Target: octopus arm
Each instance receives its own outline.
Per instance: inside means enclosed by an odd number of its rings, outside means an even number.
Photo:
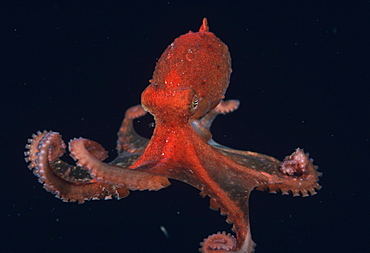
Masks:
[[[232,229],[236,234],[236,238],[230,234],[222,233],[219,232],[208,237],[201,244],[203,253],[228,252],[253,252],[255,244],[251,238],[249,218],[249,206],[248,201],[251,192],[258,183],[256,178],[250,176],[249,172],[254,172],[247,169],[240,171],[240,167],[226,157],[221,156],[210,146],[201,152],[207,156],[197,152],[196,156],[199,161],[199,168],[195,169],[198,178],[196,187],[201,190],[201,196],[210,196],[210,208],[214,210],[220,210],[221,214],[227,215],[227,222],[234,224]]]
[[[73,166],[66,163],[59,159],[65,152],[65,145],[58,132],[39,132],[31,138],[26,146],[26,161],[30,162],[29,167],[39,179],[45,189],[51,192],[64,201],[77,201],[82,204],[85,200],[96,199],[109,199],[113,197],[120,198],[126,197],[129,193],[129,190],[158,190],[170,184],[167,178],[158,176],[154,176],[146,173],[128,169],[117,165],[104,163],[101,161],[107,157],[107,153],[98,143],[85,139],[75,139],[70,142],[70,149],[71,155],[77,162],[77,166]],[[121,158],[120,163],[122,165],[129,164],[136,160],[135,154],[126,153],[127,157],[122,159],[123,153],[119,154]]]
[[[238,100],[232,99],[230,100],[221,100],[217,106],[201,118],[201,122],[205,128],[206,127],[209,131],[212,124],[215,119],[219,114],[223,114],[224,115],[232,112],[238,109],[240,103]]]
[[[280,161],[270,156],[248,151],[243,151],[222,147],[216,145],[215,148],[224,155],[240,165],[253,169],[256,173],[266,177],[267,180],[259,180],[256,189],[273,193],[281,193],[284,195],[290,194],[294,196],[307,196],[314,195],[321,187],[318,183],[321,173],[317,171],[317,166],[313,166],[313,160],[308,157],[308,154],[305,154],[303,150],[299,148],[289,156],[286,157],[283,162]]]
[[[131,153],[138,153],[142,152],[147,145],[149,141],[149,139],[143,137],[137,134],[133,126],[133,120],[145,116],[146,112],[141,105],[131,106],[127,111],[126,109],[125,115],[118,133],[117,150],[120,153],[124,151]]]
[[[226,252],[243,253],[247,253],[254,252],[254,248],[256,244],[252,240],[249,221],[248,202],[250,192],[243,192],[243,196],[228,193],[229,196],[220,198],[220,193],[217,191],[214,192],[204,191],[201,195],[205,195],[206,192],[210,199],[210,208],[214,210],[220,210],[221,214],[227,215],[227,223],[232,223],[233,225],[232,229],[236,234],[236,238],[229,233],[223,232],[218,232],[207,237],[201,244],[201,252],[206,253]]]
[[[272,193],[292,194],[294,196],[305,196],[314,195],[321,187],[318,183],[319,177],[323,174],[317,171],[317,166],[313,166],[313,160],[308,157],[302,149],[298,148],[291,155],[286,157],[283,162],[278,160],[273,157],[261,154],[255,152],[236,150],[217,143],[212,139],[207,142],[222,154],[238,164],[255,171],[255,175],[260,175],[261,180],[258,180],[257,190],[268,191]],[[201,123],[209,130],[213,122],[218,115],[232,112],[238,109],[239,101],[235,100],[221,100],[218,105],[201,119]],[[268,180],[263,179],[264,175]]]

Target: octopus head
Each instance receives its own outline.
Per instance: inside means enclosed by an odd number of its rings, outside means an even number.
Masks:
[[[198,118],[206,113],[209,107],[209,103],[201,98],[199,98],[195,91],[191,87],[172,89],[167,89],[162,86],[151,84],[142,92],[141,100],[143,108],[154,116],[157,122],[172,124],[184,124],[188,123],[190,118]]]

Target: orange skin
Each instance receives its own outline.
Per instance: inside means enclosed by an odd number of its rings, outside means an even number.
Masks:
[[[39,132],[27,143],[26,161],[46,190],[51,192],[64,201],[77,201],[82,204],[85,200],[96,199],[123,198],[129,194],[129,190],[158,190],[170,185],[169,178],[185,182],[199,189],[202,195],[210,196],[210,207],[227,215],[227,221],[232,223],[236,238],[224,232],[212,235],[203,241],[201,251],[206,253],[217,252],[253,252],[255,245],[251,238],[248,213],[248,198],[253,189],[303,196],[313,195],[320,187],[317,182],[320,174],[304,152],[299,148],[282,162],[272,157],[254,152],[231,149],[215,142],[209,130],[213,121],[217,115],[231,112],[238,107],[239,101],[233,100],[223,101],[231,73],[231,60],[227,46],[210,31],[205,18],[198,32],[190,32],[177,38],[165,51],[157,63],[151,83],[142,94],[142,104],[128,109],[118,134],[117,157],[110,163],[101,162],[107,157],[107,153],[98,143],[82,138],[72,140],[69,144],[70,155],[75,159],[78,166],[69,165],[58,158],[64,154],[66,146],[57,132]],[[147,111],[154,116],[156,125],[152,138],[148,140],[138,135],[133,128],[133,120],[144,115]]]

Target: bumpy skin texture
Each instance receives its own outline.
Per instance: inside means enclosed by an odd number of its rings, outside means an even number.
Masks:
[[[198,106],[195,116],[201,117],[208,111],[214,108],[224,96],[229,83],[231,71],[231,58],[227,46],[219,39],[214,34],[209,31],[206,21],[202,25],[199,32],[196,33],[190,32],[177,38],[164,52],[157,63],[151,83],[152,83],[142,95],[142,102],[143,106],[149,109],[152,114],[156,115],[157,111],[153,108],[153,104],[160,104],[173,92],[180,89],[193,89],[198,98]],[[158,90],[164,91],[165,97],[157,96]]]
[[[108,154],[97,142],[81,138],[72,140],[69,144],[70,155],[76,160],[76,166],[70,165],[59,159],[65,152],[66,146],[57,132],[39,132],[30,139],[25,154],[29,167],[39,179],[46,189],[64,201],[77,201],[82,204],[85,200],[96,199],[123,198],[129,194],[129,190],[158,190],[170,185],[168,178],[175,179],[185,182],[199,189],[202,195],[210,196],[210,207],[227,215],[227,221],[232,223],[236,238],[232,235],[224,232],[211,235],[201,243],[201,252],[254,252],[254,244],[251,238],[248,213],[248,198],[253,189],[305,196],[313,195],[320,187],[317,182],[320,174],[304,152],[299,148],[282,162],[272,157],[257,153],[232,149],[216,143],[211,137],[210,127],[217,115],[232,112],[238,108],[239,101],[235,100],[222,101],[228,85],[231,71],[230,57],[227,47],[208,28],[205,18],[199,32],[190,32],[176,39],[166,50],[158,61],[151,83],[142,94],[142,106],[138,105],[128,109],[118,134],[117,150],[119,155],[110,163],[103,163]],[[148,110],[155,118],[156,125],[152,138],[148,140],[138,135],[133,128],[133,120],[146,114]]]

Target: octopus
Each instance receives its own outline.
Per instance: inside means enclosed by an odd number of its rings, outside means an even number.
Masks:
[[[141,94],[141,105],[133,106],[127,110],[118,134],[117,148],[118,156],[110,162],[103,162],[107,157],[107,152],[99,143],[83,138],[75,138],[69,142],[70,156],[77,162],[73,166],[60,159],[66,151],[66,146],[59,133],[50,131],[36,132],[28,142],[25,154],[28,165],[45,189],[64,201],[82,203],[88,200],[123,198],[129,196],[129,191],[141,190],[157,191],[170,185],[169,179],[179,180],[199,189],[202,196],[209,196],[211,209],[218,210],[227,216],[227,222],[232,224],[232,230],[235,234],[220,232],[213,234],[200,243],[202,253],[229,252],[254,252],[255,244],[251,237],[248,206],[248,201],[251,191],[258,190],[303,197],[314,195],[319,188],[318,179],[321,174],[306,153],[300,147],[281,161],[270,156],[254,152],[237,150],[221,145],[213,140],[210,130],[213,121],[218,115],[229,113],[237,109],[239,105],[239,100],[224,100],[231,73],[231,60],[228,47],[208,29],[207,19],[204,19],[198,32],[190,31],[176,39],[167,48],[157,62],[154,73],[149,85]],[[134,120],[145,115],[148,112],[154,116],[155,124],[154,132],[149,140],[136,133],[133,124]]]

